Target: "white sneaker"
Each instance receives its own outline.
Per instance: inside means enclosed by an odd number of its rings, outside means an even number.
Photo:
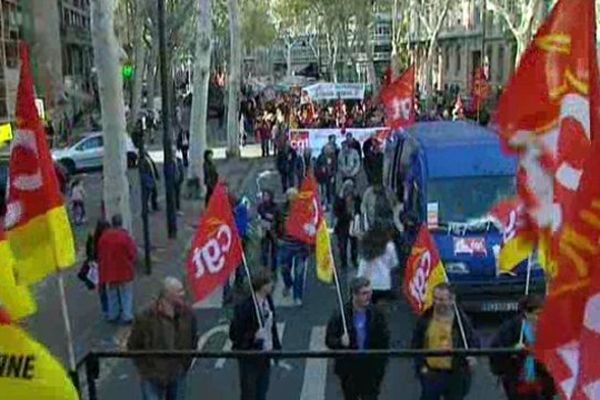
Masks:
[[[301,299],[295,299],[294,302],[295,305],[298,306],[302,306],[303,303]]]

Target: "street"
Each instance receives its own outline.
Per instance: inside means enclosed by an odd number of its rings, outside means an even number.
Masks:
[[[309,262],[306,279],[305,298],[302,306],[293,305],[291,299],[282,297],[281,277],[277,283],[274,296],[278,324],[284,350],[324,350],[326,324],[332,313],[338,311],[334,285],[328,286],[317,281],[314,270],[314,265]],[[269,399],[299,399],[303,400],[340,399],[341,393],[337,379],[333,372],[333,361],[318,359],[305,360],[297,359],[283,361],[272,369]],[[189,398],[228,399],[239,399],[238,374],[235,360],[224,359],[212,360],[205,359],[197,361],[189,375],[188,388]],[[217,290],[211,297],[199,304],[195,305],[200,334],[198,348],[215,351],[230,349],[231,344],[228,340],[228,332],[231,309],[222,306],[222,290]],[[133,362],[128,360],[104,359],[100,363],[99,399],[142,399]],[[384,400],[401,398],[418,399],[420,386],[414,375],[412,359],[392,359],[389,363],[380,398]],[[391,308],[389,318],[392,348],[409,348],[415,317],[401,295]],[[502,399],[501,392],[489,370],[486,359],[481,358],[476,368],[470,399]],[[256,199],[258,178],[262,187],[268,187],[281,192],[278,174],[269,172],[269,164],[257,168],[255,164],[250,175],[245,179],[247,183],[244,192],[250,199]],[[122,328],[114,332],[111,340],[103,343],[105,349],[113,349],[125,343],[129,329]],[[349,272],[340,274],[344,297],[348,299],[347,284],[353,273],[353,269]],[[184,257],[172,264],[176,273],[182,274],[184,270]],[[486,335],[490,333],[489,325],[481,332]],[[190,238],[193,233],[191,229],[185,232]],[[146,293],[148,298],[152,298],[153,293]]]

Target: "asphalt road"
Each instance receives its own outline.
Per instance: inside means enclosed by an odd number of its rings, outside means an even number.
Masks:
[[[275,294],[276,313],[284,350],[324,350],[325,327],[331,314],[337,310],[336,293],[333,286],[325,285],[317,281],[314,272],[314,266],[309,265],[306,281],[305,298],[302,306],[292,305],[289,299],[282,297],[280,282],[276,287]],[[333,372],[333,361],[319,359],[303,360],[287,360],[272,369],[270,389],[268,399],[273,400],[324,400],[343,399],[337,379]],[[237,366],[234,360],[216,360],[199,360],[188,375],[188,399],[239,399]],[[228,350],[230,345],[227,338],[229,310],[221,305],[221,293],[217,292],[213,297],[195,307],[201,335],[198,348],[213,350]],[[138,379],[131,361],[107,361],[101,362],[101,377],[98,383],[100,399],[141,399]],[[415,378],[411,359],[394,359],[389,362],[380,399],[418,399],[420,390],[419,383]],[[414,325],[415,318],[404,300],[400,298],[391,307],[389,319],[393,348],[408,348]],[[474,400],[482,399],[494,400],[503,398],[495,378],[490,374],[486,359],[480,359],[475,369],[472,390],[467,398]],[[263,172],[260,181],[263,187],[271,187],[279,191],[278,175]],[[481,331],[483,335],[488,335],[499,320],[492,318],[492,325],[488,320]],[[341,274],[340,279],[344,288],[344,298],[347,299],[346,286],[352,272]],[[256,185],[250,185],[247,192],[250,197],[256,197]]]

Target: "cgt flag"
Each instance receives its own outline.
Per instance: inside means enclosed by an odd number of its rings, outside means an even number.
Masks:
[[[433,289],[439,284],[447,281],[446,274],[435,243],[432,238],[426,225],[422,224],[408,259],[403,286],[404,293],[415,313],[421,314],[431,306],[433,302]]]
[[[5,220],[9,242],[16,260],[16,280],[19,285],[26,285],[35,283],[58,270],[72,266],[76,259],[73,235],[57,180],[45,135],[36,107],[27,46],[21,44],[21,66],[16,108],[16,132],[11,147],[9,167],[9,185],[7,191],[7,204]]]
[[[36,304],[27,287],[16,284],[14,273],[14,258],[11,251],[2,226],[0,226],[0,308],[4,308],[17,320],[30,316],[36,312]]]
[[[415,96],[415,66],[412,65],[398,78],[392,83],[384,87],[380,93],[380,102],[385,106],[386,126],[393,129],[406,128],[414,124],[415,120],[414,100]]]
[[[509,273],[515,269],[520,263],[527,259],[534,250],[534,239],[529,235],[525,226],[526,220],[523,215],[524,211],[519,198],[511,198],[502,201],[495,205],[490,212],[490,216],[496,220],[501,227],[502,233],[502,244],[498,259],[500,273]]]
[[[600,136],[600,91],[596,49],[595,20],[595,5],[593,0],[560,0],[536,34],[500,101],[498,112],[498,128],[506,146],[519,154],[527,177],[519,184],[519,193],[537,229],[539,238],[547,240],[549,260],[559,266],[555,277],[550,284],[545,306],[539,319],[535,350],[537,358],[544,363],[554,380],[563,399],[588,400],[600,398],[600,364],[597,360],[600,349],[600,250],[600,186],[597,181],[600,174]]]
[[[5,311],[0,308],[0,391],[3,399],[20,400],[75,400],[79,399],[77,392],[66,372],[60,364],[42,345],[31,338],[19,327],[10,323],[10,319]]]
[[[212,195],[205,213],[201,216],[198,229],[194,238],[187,263],[188,280],[193,291],[195,301],[201,301],[227,280],[231,274],[240,264],[243,258],[241,242],[237,229],[225,186],[219,182]]]
[[[314,245],[316,242],[316,237],[320,222],[323,218],[323,214],[318,197],[318,187],[315,178],[311,172],[303,181],[297,198],[291,205],[290,213],[286,225],[286,233],[300,241],[309,245]]]

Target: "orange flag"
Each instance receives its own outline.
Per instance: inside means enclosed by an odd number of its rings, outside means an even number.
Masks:
[[[433,289],[439,284],[447,281],[445,270],[439,255],[436,244],[430,234],[426,224],[422,224],[406,264],[405,275],[403,286],[404,293],[415,313],[421,314],[429,308],[433,302]]]
[[[10,182],[7,193],[7,210],[5,220],[10,245],[16,260],[16,282],[23,285],[38,282],[57,270],[71,266],[75,263],[75,255],[73,235],[62,196],[60,192],[45,134],[34,101],[34,92],[27,47],[23,44],[21,48],[21,67],[17,98],[16,112],[17,128],[11,147],[9,170]]]
[[[525,177],[519,180],[519,193],[543,243],[548,244],[550,261],[558,265],[556,278],[551,282],[546,304],[540,318],[537,332],[536,355],[548,368],[563,398],[585,400],[600,398],[600,364],[594,359],[600,351],[600,266],[598,258],[600,254],[600,186],[597,181],[600,174],[600,139],[596,132],[600,127],[600,94],[595,35],[595,5],[593,0],[560,0],[539,30],[500,100],[498,111],[499,131],[507,148],[519,154]]]

